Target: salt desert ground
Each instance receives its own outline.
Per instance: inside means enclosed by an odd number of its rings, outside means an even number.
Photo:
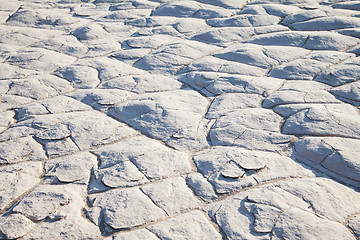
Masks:
[[[31,239],[178,240],[295,239],[338,240],[360,240],[360,1],[317,0],[0,0],[0,239]]]

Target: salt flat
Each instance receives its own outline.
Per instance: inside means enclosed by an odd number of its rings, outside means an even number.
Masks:
[[[0,1],[0,239],[104,239],[109,240],[132,239],[205,239],[318,239],[330,240],[360,239],[360,1],[319,0],[4,0]]]

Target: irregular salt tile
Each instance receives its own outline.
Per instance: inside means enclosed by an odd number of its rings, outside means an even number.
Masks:
[[[237,44],[227,48],[222,51],[217,52],[214,56],[223,59],[251,65],[263,68],[271,68],[284,62],[287,62],[293,59],[298,58],[310,52],[308,50],[300,48],[289,47],[281,46],[283,47],[273,46],[261,46],[253,44]]]
[[[347,9],[352,10],[358,10],[360,9],[360,5],[359,1],[347,1],[343,2],[339,2],[332,5],[333,8]]]
[[[95,174],[96,179],[100,179],[102,183],[106,186],[114,188],[117,187],[129,187],[138,185],[143,184],[148,182],[147,178],[129,161],[125,161],[117,164],[113,166],[107,168],[96,170],[94,174]]]
[[[14,207],[13,211],[22,214],[35,221],[42,220],[54,213],[60,207],[69,204],[71,199],[65,194],[60,192],[55,192],[49,187],[40,187],[32,191],[31,193],[21,200],[19,204]]]
[[[37,41],[39,41],[36,38],[30,37],[18,32],[13,32],[15,33],[9,33],[5,35],[0,36],[0,43],[5,43],[12,44],[20,46],[26,46],[36,42]]]
[[[225,60],[211,56],[207,56],[193,62],[181,71],[183,72],[199,71],[214,72],[226,73],[233,74],[237,74],[255,76],[264,76],[267,72],[267,70],[262,68],[257,67],[246,64],[230,61]]]
[[[296,142],[295,147],[296,152],[302,156],[316,164],[320,164],[327,169],[334,172],[338,174],[354,180],[360,181],[359,175],[360,167],[357,161],[359,153],[357,149],[360,147],[360,141],[353,139],[347,139],[335,137],[334,138],[326,137],[307,137]]]
[[[327,15],[323,10],[317,9],[313,9],[315,10],[306,10],[300,11],[297,13],[295,13],[285,17],[282,21],[281,23],[285,25],[290,25],[296,23],[301,23],[301,22],[309,20],[323,17],[327,17]]]
[[[246,1],[244,0],[240,0],[235,2],[230,0],[210,0],[212,1],[206,0],[198,0],[198,2],[209,4],[216,6],[218,6],[226,8],[232,8],[237,9],[243,7],[246,3]]]
[[[173,178],[164,180],[141,187],[141,189],[155,204],[163,209],[169,216],[177,214],[187,210],[193,208],[197,207],[200,202],[194,196],[191,190],[187,186],[184,179],[181,177],[177,177]]]
[[[360,219],[359,215],[358,215],[354,217],[349,220],[347,226],[355,233],[356,237],[360,237]]]
[[[141,17],[148,17],[152,13],[152,9],[131,9],[129,10],[121,10],[113,11],[112,13],[101,18],[99,19],[102,21],[112,21],[116,22],[121,21],[125,21],[129,19],[135,19]]]
[[[205,55],[217,49],[217,47],[195,41],[187,40],[181,40],[183,41],[165,45],[154,51],[150,54],[144,57],[134,64],[135,67],[143,69],[151,72],[158,73],[164,73],[162,72],[173,74],[177,72],[182,66],[188,64],[193,60]]]
[[[272,239],[282,239],[290,237],[295,235],[301,239],[313,238],[320,239],[354,239],[353,235],[342,224],[330,221],[326,219],[321,218],[310,213],[306,211],[295,208],[291,208],[293,209],[288,210],[281,214],[274,227],[272,230]],[[289,221],[291,221],[291,225],[289,225]]]
[[[98,74],[98,78],[102,81],[106,81],[116,77],[124,76],[129,75],[133,75],[144,74],[144,72],[127,64],[123,63],[122,62],[112,58],[104,57],[95,57],[97,58],[83,59],[77,61],[77,65],[84,66],[88,66],[94,68],[99,72]]]
[[[31,231],[35,226],[35,225],[32,221],[20,214],[13,214],[9,215],[0,217],[0,237],[4,239],[16,239],[22,237]]]
[[[95,69],[91,67],[83,66],[71,66],[63,68],[62,68],[55,73],[57,75],[67,80],[72,83],[73,87],[78,88],[93,88],[97,86],[100,82],[98,78],[98,71]]]
[[[88,48],[88,53],[87,51],[86,56],[92,58],[97,57],[101,57],[108,54],[113,52],[118,51],[121,49],[121,45],[119,41],[118,37],[110,35],[110,36],[104,38],[92,40],[87,42],[86,44]]]
[[[231,27],[222,27],[220,28],[212,28],[209,30],[205,30],[194,36],[195,39],[198,39],[205,42],[218,44],[221,46],[226,44],[227,43],[232,43],[234,42],[243,40],[245,38],[255,35],[254,32],[254,28],[252,27],[245,27],[241,28]]]
[[[108,143],[121,139],[125,137],[133,135],[136,132],[115,120],[105,115],[92,112],[87,112],[89,113],[82,114],[78,117],[67,120],[62,124],[66,125],[71,132],[71,137],[72,139],[80,149],[87,149],[91,147]]]
[[[352,202],[359,198],[359,195],[351,189],[327,179],[318,178],[316,179],[290,180],[282,181],[278,184],[272,185],[266,185],[259,188],[246,191],[211,205],[208,208],[210,217],[219,224],[226,235],[229,239],[269,239],[272,237],[279,239],[282,237],[289,238],[293,237],[294,230],[300,236],[304,238],[310,238],[315,235],[322,239],[329,239],[328,233],[331,232],[331,239],[345,238],[346,239],[354,239],[350,232],[342,225],[344,218],[359,208],[358,204],[353,207],[348,205],[348,201]],[[300,227],[294,228],[290,219],[301,222]],[[308,219],[313,225],[307,226],[308,222],[304,219]],[[341,192],[346,196],[342,199]],[[334,227],[330,230],[328,226]],[[314,225],[319,228],[313,228]]]
[[[347,28],[360,27],[360,20],[356,18],[352,17],[334,16],[332,17],[322,17],[302,22],[289,25],[292,28],[299,31],[317,31],[320,29],[326,31],[338,29]]]
[[[331,64],[322,62],[316,60],[310,59],[298,59],[287,63],[285,63],[279,66],[274,68],[269,72],[269,76],[279,78],[290,80],[311,80],[319,73],[323,70],[330,66],[331,66]]]
[[[23,105],[31,102],[35,100],[19,96],[11,95],[3,95],[2,97],[1,95],[0,106],[0,112],[1,112],[14,109]],[[1,81],[0,84],[1,86]],[[1,139],[1,135],[0,137]]]
[[[13,111],[4,111],[6,112],[1,112],[0,119],[0,133],[6,129],[14,122],[14,118],[15,114]]]
[[[346,84],[345,84],[341,86],[331,89],[331,93],[332,93],[337,96],[348,99],[356,101],[360,101],[360,82],[358,81],[350,83]]]
[[[42,218],[46,214],[52,214],[47,216],[46,220],[37,224],[35,229],[23,238],[28,240],[33,239],[42,239],[40,238],[53,239],[61,238],[68,239],[95,239],[101,237],[101,234],[98,227],[83,216],[83,212],[86,205],[84,201],[85,197],[86,187],[81,185],[71,184],[67,184],[65,185],[43,185],[38,187],[28,196],[24,198],[26,199],[33,194],[47,193],[45,195],[41,195],[31,203],[33,207],[29,208],[25,205],[22,210],[28,214],[39,216],[39,213],[43,213]],[[67,205],[62,205],[53,212],[51,211],[53,206],[56,205],[55,202],[60,200],[62,196],[67,196],[68,200]],[[38,212],[33,212],[39,209]]]
[[[193,34],[202,30],[209,28],[209,27],[203,19],[198,19],[184,18],[180,18],[182,19],[178,19],[178,21],[173,24],[172,23],[173,28],[177,30],[179,33],[186,34]]]
[[[191,188],[195,194],[203,200],[206,201],[210,201],[218,197],[217,196],[217,195],[211,184],[199,173],[195,173],[188,175],[186,179],[187,183]]]
[[[237,109],[254,108],[260,107],[262,100],[263,102],[263,97],[257,94],[239,93],[227,93],[219,96],[215,98],[210,106],[206,115],[206,118],[217,118]]]
[[[111,55],[111,56],[120,60],[126,63],[132,64],[134,63],[141,58],[150,53],[151,50],[149,49],[145,49],[141,48],[137,49],[138,48],[134,48],[132,49],[124,49],[117,52]]]
[[[2,167],[0,169],[0,179],[3,184],[0,188],[0,209],[1,211],[9,207],[11,203],[27,191],[34,187],[40,182],[40,178],[43,173],[43,166],[41,162],[25,162]]]
[[[279,209],[271,206],[258,204],[254,209],[253,214],[255,218],[254,225],[254,231],[260,233],[264,233],[271,232],[273,228],[278,216],[283,212]]]
[[[299,32],[296,31],[292,32],[268,33],[270,34],[256,36],[246,42],[259,44],[264,45],[289,46],[304,47],[310,50],[344,50],[359,43],[357,42],[359,41],[355,38],[344,36],[336,33],[328,32]]]
[[[267,14],[274,15],[282,18],[300,11],[299,7],[298,7],[291,5],[270,4],[264,4],[266,5],[262,5],[262,6],[266,11]]]
[[[227,74],[223,73],[201,72],[192,72],[180,76],[179,80],[188,84],[199,91],[208,96],[213,96],[219,95],[223,93],[252,93],[262,95],[268,95],[279,88],[280,88],[284,81],[284,80],[275,78],[263,77],[256,77],[243,75]]]
[[[32,137],[28,137],[20,138],[3,142],[0,142],[0,160],[1,160],[0,164],[7,164],[20,162],[27,161],[34,161],[47,159],[41,145],[35,141]]]
[[[271,25],[275,25],[279,23],[280,19],[280,18],[275,16],[269,15],[255,15],[245,14],[241,14],[233,17],[227,18],[216,18],[207,20],[207,22],[210,26],[215,27],[255,27]]]
[[[250,151],[232,147],[214,147],[214,148],[200,152],[194,156],[194,161],[198,169],[210,182],[214,187],[218,194],[229,193],[250,186],[278,179],[289,177],[298,177],[313,176],[313,174],[289,158],[272,153],[256,151]],[[237,172],[243,171],[242,175],[228,175],[228,166],[232,166]]]
[[[30,77],[25,79],[13,81],[7,94],[12,95],[16,95],[37,100],[57,96],[57,95],[72,91],[73,89],[70,84],[66,81],[62,79],[52,75],[46,75],[42,76]]]
[[[343,112],[341,113],[329,110],[326,105],[322,106],[311,106],[307,109],[303,110],[290,116],[286,121],[283,126],[283,133],[290,134],[302,134],[333,136],[338,136],[356,138],[360,138],[360,128],[357,127],[360,122],[359,116],[355,111],[351,112]]]
[[[173,78],[160,75],[146,74],[148,75],[143,75],[129,76],[121,77],[110,80],[103,83],[98,87],[108,89],[120,89],[129,91],[137,93],[143,93],[158,92],[179,89],[182,85],[181,83]]]
[[[125,240],[129,239],[146,240],[158,240],[159,238],[154,234],[149,231],[150,230],[145,229],[141,229],[139,230],[135,230],[130,232],[122,233],[115,235],[110,239],[108,240]]]
[[[63,96],[58,96],[51,99],[48,99],[40,101],[38,103],[43,105],[49,113],[55,114],[58,113],[62,113],[80,111],[87,111],[92,109],[88,106],[84,104],[69,97]]]
[[[50,177],[56,178],[59,182],[66,183],[81,183],[85,184],[88,183],[90,176],[90,171],[93,167],[97,165],[96,157],[91,154],[87,153],[82,153],[78,154],[72,155],[71,156],[54,159],[45,163],[45,176]]]
[[[126,229],[137,226],[152,222],[165,217],[166,216],[165,212],[158,207],[145,195],[137,188],[129,188],[127,189],[121,189],[111,190],[94,196],[94,200],[88,213],[93,221],[99,219],[109,226],[114,229]],[[101,212],[97,211],[100,207]]]
[[[360,36],[360,28],[350,28],[348,29],[341,29],[337,31],[338,33],[343,34],[345,35],[359,38]]]
[[[281,121],[281,117],[272,111],[255,107],[254,109],[241,109],[230,113],[218,119],[210,131],[210,138],[213,145],[228,146],[241,146],[249,149],[268,150],[278,150],[287,146],[292,138],[292,136],[283,135],[278,133]]]
[[[277,186],[305,201],[312,206],[313,211],[319,216],[322,216],[331,220],[342,224],[348,216],[352,215],[360,209],[360,202],[358,201],[359,195],[355,190],[329,179],[318,178],[313,180],[307,179],[296,180],[278,183]],[[353,203],[350,206],[349,203]]]
[[[136,34],[137,34],[140,36],[145,36],[158,35],[160,34],[165,35],[169,35],[175,37],[184,37],[184,35],[191,35],[191,33],[183,33],[185,34],[180,33],[172,26],[157,26],[159,27],[148,28],[144,28],[139,30]],[[190,28],[189,31],[191,30]]]
[[[18,51],[10,56],[7,62],[12,65],[19,66],[26,69],[50,73],[58,69],[74,62],[75,58],[67,55],[48,50],[41,48],[30,47]]]
[[[20,68],[16,66],[11,65],[6,63],[0,63],[0,78],[1,80],[8,79],[18,79],[26,77],[30,75],[34,75],[38,73],[37,72]]]
[[[74,36],[68,35],[62,35],[57,37],[45,40],[32,45],[34,47],[43,48],[76,57],[80,57],[85,55],[88,50],[88,48],[77,40]]]
[[[34,9],[28,8],[30,9],[21,9],[13,14],[7,21],[7,24],[12,26],[33,27],[33,26],[41,28],[57,29],[62,30],[62,29],[66,30],[71,29],[72,25],[80,23],[85,21],[78,18],[72,18],[70,15],[70,9]]]
[[[333,95],[328,92],[325,84],[319,84],[315,82],[309,81],[287,81],[281,89],[273,94],[272,94],[263,101],[263,107],[268,108],[272,108],[278,105],[290,104],[315,103],[319,104],[320,103],[342,103],[333,96]],[[297,83],[290,87],[291,82]]]
[[[149,93],[127,101],[117,106],[109,111],[110,115],[155,138],[163,140],[168,144],[178,149],[198,149],[207,146],[205,123],[203,119],[208,103],[206,99],[194,91],[190,90],[177,90],[173,91],[165,92],[155,94]]]
[[[288,117],[294,114],[303,110],[308,109],[311,107],[315,107],[317,106],[321,108],[325,106],[331,112],[333,111],[342,114],[348,114],[352,112],[355,114],[354,109],[351,105],[338,103],[339,104],[290,104],[280,105],[276,106],[273,110],[279,114],[283,116]]]
[[[106,110],[110,107],[129,98],[135,94],[130,92],[129,91],[117,89],[81,89],[73,92],[67,95],[83,103],[91,106],[95,109],[100,110]]]
[[[360,62],[359,63],[360,58],[354,58],[356,59],[351,59],[342,63],[343,64],[336,65],[326,70],[318,75],[314,80],[319,81],[328,84],[332,86],[338,86],[347,83],[353,82],[358,80],[359,76]]]
[[[154,15],[157,16],[165,16],[184,17],[193,17],[196,12],[202,7],[202,4],[200,4],[194,1],[175,1],[177,2],[173,2],[165,3],[161,5],[154,11]]]
[[[355,57],[356,56],[352,53],[348,53],[336,51],[328,51],[322,50],[318,51],[314,50],[316,51],[312,51],[304,58],[309,59],[317,60],[319,61],[328,63],[335,64],[339,62],[343,61],[349,58]]]
[[[337,50],[339,51],[348,49],[350,47],[357,45],[359,42],[359,40],[355,38],[351,37],[345,37],[339,34],[327,32],[325,32],[327,31],[315,34],[309,34],[309,36],[306,41],[304,47],[311,50]]]
[[[179,39],[170,36],[158,35],[152,35],[150,36],[146,36],[134,37],[130,38],[125,41],[128,46],[132,48],[157,48],[162,45],[175,41]]]
[[[157,141],[143,136],[137,136],[93,151],[93,153],[97,155],[100,161],[99,169],[99,175],[105,175],[104,172],[110,176],[107,178],[119,178],[117,185],[118,184],[128,184],[132,185],[136,182],[130,183],[125,176],[129,176],[129,178],[137,178],[141,180],[144,178],[140,173],[141,171],[149,180],[154,180],[187,173],[191,171],[191,167],[188,161],[187,155],[177,151],[168,148],[164,146]],[[124,175],[115,176],[111,174],[110,170],[115,173],[124,171]],[[140,170],[137,171],[132,164],[133,164]],[[126,179],[125,180],[120,181],[120,179]],[[125,163],[129,161],[132,163]],[[112,167],[111,170],[107,168]]]
[[[200,211],[196,210],[173,218],[161,223],[148,227],[148,229],[156,234],[159,238],[164,239],[222,239],[222,237],[218,231],[212,226],[206,218]]]
[[[71,154],[80,150],[76,144],[68,137],[66,137],[66,138],[58,140],[53,139],[49,140],[45,140],[39,139],[39,142],[43,145],[47,155],[52,158],[53,158],[65,155]]]
[[[156,2],[153,2],[145,0],[133,0],[131,1],[119,4],[114,6],[114,9],[119,9],[117,10],[124,9],[151,9],[156,7],[160,4]]]
[[[107,36],[108,32],[103,29],[100,25],[95,23],[92,23],[85,26],[79,28],[73,31],[71,34],[78,38],[80,40],[90,40],[102,38],[106,36]]]
[[[127,20],[127,22],[126,23],[133,26],[142,27],[153,27],[162,26],[170,24],[172,24],[177,21],[177,18],[172,17],[160,16],[153,16],[149,17],[138,18],[131,20]]]

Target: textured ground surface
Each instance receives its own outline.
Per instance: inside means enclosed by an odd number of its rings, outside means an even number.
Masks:
[[[0,0],[0,239],[7,239],[197,239],[360,239],[360,234],[360,20],[360,1],[314,0],[187,0]]]

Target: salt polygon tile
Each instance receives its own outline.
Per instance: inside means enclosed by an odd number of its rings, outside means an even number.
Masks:
[[[321,136],[338,136],[356,138],[360,138],[359,131],[356,123],[360,121],[358,113],[353,109],[353,111],[343,112],[341,108],[337,112],[335,107],[332,112],[324,105],[317,105],[315,106],[310,106],[306,109],[292,115],[286,120],[283,126],[283,132],[287,134],[299,134],[303,135],[307,134]]]
[[[235,239],[270,239],[274,237],[278,239],[282,237],[293,236],[294,232],[302,238],[310,238],[315,235],[320,239],[335,239],[339,238],[350,239],[355,239],[353,236],[343,224],[344,219],[350,212],[354,212],[360,206],[349,206],[348,201],[352,202],[359,197],[359,194],[352,189],[346,187],[331,180],[322,178],[315,179],[303,179],[287,180],[277,183],[263,186],[259,188],[249,190],[209,206],[209,216],[218,223],[228,238]],[[301,225],[295,224],[288,219],[293,219]]]
[[[5,239],[14,239],[22,237],[31,231],[35,226],[35,224],[30,220],[24,216],[20,214],[13,214],[9,215],[0,217],[0,236]]]
[[[67,55],[48,50],[41,48],[29,47],[20,50],[17,52],[11,55],[7,61],[9,64],[22,67],[29,70],[39,71],[43,72],[50,73],[56,70],[61,67],[63,67],[74,62],[75,58]]]
[[[214,148],[197,153],[193,159],[198,169],[213,186],[218,194],[230,193],[241,189],[245,187],[253,186],[270,181],[290,177],[306,177],[313,176],[313,173],[287,157],[273,153],[267,152],[243,150],[244,149],[233,147],[214,147]]]
[[[54,159],[46,162],[44,167],[45,171],[45,176],[54,178],[58,181],[62,183],[74,183],[87,184],[89,180],[90,176],[90,172],[92,168],[94,168],[97,164],[97,160],[95,156],[91,154],[87,153],[81,153],[73,155]]]
[[[260,106],[262,101],[263,101],[263,97],[262,96],[257,94],[239,93],[227,93],[219,96],[214,99],[211,104],[206,115],[207,118],[217,118],[237,109],[256,108]]]
[[[207,22],[210,26],[215,27],[255,27],[271,25],[275,25],[279,23],[280,19],[280,18],[275,16],[269,15],[255,15],[241,14],[228,18],[219,18],[209,19]]]
[[[64,185],[41,185],[35,189],[19,203],[17,210],[33,218],[46,218],[46,220],[37,224],[33,231],[26,235],[23,239],[55,238],[76,239],[92,239],[99,238],[101,235],[99,228],[83,216],[83,210],[85,207],[85,196],[86,188],[87,187],[75,184],[68,184]]]
[[[94,196],[92,206],[88,213],[94,221],[99,221],[96,219],[100,219],[109,226],[114,229],[126,229],[152,222],[165,217],[166,216],[165,212],[158,207],[144,194],[137,188],[131,188],[127,189],[119,189],[107,191]],[[101,212],[97,211],[101,208]]]
[[[148,230],[146,229],[142,229],[138,230],[135,230],[130,232],[122,233],[115,235],[111,238],[108,239],[111,240],[125,240],[129,239],[148,240],[158,240],[159,238],[154,234]]]
[[[249,40],[247,42],[265,45],[290,46],[304,47],[310,50],[344,50],[359,43],[359,41],[355,38],[341,35],[336,33],[328,32],[316,32],[296,31],[291,32],[270,33],[263,36],[262,35],[256,36]]]
[[[206,136],[206,132],[203,119],[207,107],[208,101],[202,96],[196,92],[191,90],[176,90],[167,92],[145,94],[127,101],[118,105],[109,111],[110,115],[128,124],[136,129],[157,139],[160,139],[177,149],[198,149],[207,146]]]
[[[0,177],[3,184],[0,189],[0,210],[10,207],[9,205],[16,199],[29,190],[34,187],[40,182],[40,178],[43,173],[43,166],[41,162],[36,161],[32,162],[26,162],[0,167]]]
[[[325,30],[323,31],[328,31],[337,29],[350,28],[359,27],[360,25],[360,20],[356,18],[352,17],[335,16],[333,17],[322,17],[298,23],[296,23],[289,25],[292,28],[298,31],[318,31],[318,29]]]
[[[318,75],[314,80],[328,84],[332,86],[339,86],[348,83],[356,81],[359,79],[360,59],[360,58],[353,58],[340,63],[342,64],[335,65],[327,69]]]
[[[94,150],[93,153],[97,155],[100,160],[99,171],[120,164],[119,167],[127,162],[134,164],[142,174],[144,174],[148,179],[153,180],[169,177],[175,175],[180,175],[191,171],[191,167],[188,161],[187,155],[178,151],[174,150],[162,145],[158,141],[142,136],[137,136],[132,138]],[[120,179],[121,175],[118,176]]]
[[[193,60],[201,57],[219,48],[203,43],[195,41],[187,40],[181,40],[183,41],[164,45],[144,57],[134,64],[135,67],[155,73],[168,73],[173,74],[177,72],[182,66],[188,64]]]
[[[355,139],[351,139],[336,137],[307,137],[300,140],[295,143],[295,149],[297,153],[304,157],[312,162],[311,164],[320,164],[327,169],[334,172],[338,174],[357,181],[360,181],[360,167],[357,160],[359,156],[358,148],[359,148],[360,141]]]
[[[358,81],[350,83],[346,84],[345,84],[341,86],[331,89],[331,93],[337,96],[343,97],[343,98],[352,100],[356,101],[360,101],[360,82]]]
[[[281,117],[275,113],[269,110],[258,108],[251,109],[240,109],[230,113],[218,119],[211,129],[209,133],[211,141],[214,146],[239,146],[255,150],[272,150],[281,149],[287,147],[293,136],[280,134],[279,132]]]
[[[92,107],[97,110],[106,110],[110,107],[127,99],[131,97],[135,94],[125,90],[115,89],[110,88],[106,89],[80,89],[73,92],[67,95],[79,101]]]
[[[26,161],[32,161],[43,160],[47,158],[43,150],[41,145],[37,142],[36,142],[34,138],[30,136],[27,137],[19,138],[12,140],[0,142],[0,156],[1,164],[8,164]]]
[[[137,93],[145,93],[158,92],[167,91],[179,89],[183,84],[171,77],[161,75],[147,74],[145,75],[126,76],[113,79],[105,82],[100,85],[99,88],[108,89],[118,89],[125,90]]]
[[[216,73],[212,72],[190,72],[179,77],[179,80],[188,84],[194,88],[201,92],[207,96],[215,96],[220,95],[224,93],[252,93],[262,95],[268,95],[282,86],[284,80],[275,78],[250,76],[237,74]]]
[[[187,213],[168,220],[159,224],[154,225],[147,228],[153,232],[162,239],[222,239],[220,233],[216,231],[206,218],[199,210]]]
[[[165,211],[167,215],[171,216],[196,207],[199,205],[200,201],[196,199],[191,190],[187,186],[184,179],[181,177],[176,177],[167,179],[141,187],[141,189],[154,203]]]
[[[43,48],[57,52],[63,53],[71,56],[78,57],[84,56],[87,52],[88,48],[77,40],[76,37],[69,35],[62,35],[57,37],[48,39],[34,44],[33,47]]]

